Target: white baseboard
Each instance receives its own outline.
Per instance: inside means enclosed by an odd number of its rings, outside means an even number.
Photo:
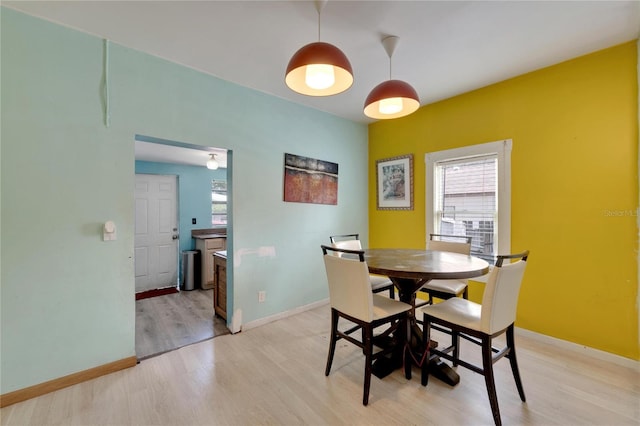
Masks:
[[[593,358],[625,367],[631,368],[640,373],[640,361],[635,360],[593,348],[556,338],[521,328],[515,327],[515,331],[516,335],[519,335],[551,345],[555,347],[589,356]]]
[[[255,320],[242,325],[241,328],[242,330],[246,330],[267,324],[271,322],[275,321],[294,315],[298,314],[305,311],[314,309],[318,307],[330,303],[328,298],[310,304],[297,307],[291,310],[286,311],[273,315]]]

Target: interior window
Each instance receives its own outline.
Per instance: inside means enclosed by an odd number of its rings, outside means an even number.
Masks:
[[[212,180],[212,225],[214,226],[227,225],[227,182],[223,180]]]
[[[449,150],[427,153],[425,157],[426,167],[426,220],[427,240],[430,233],[472,237],[471,254],[493,263],[496,255],[510,253],[510,165],[511,139]]]

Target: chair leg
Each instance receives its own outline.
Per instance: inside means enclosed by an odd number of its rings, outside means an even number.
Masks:
[[[338,314],[336,310],[332,308],[331,311],[331,332],[329,350],[326,366],[325,372],[325,376],[329,375],[335,351],[337,338]]]
[[[463,299],[468,299],[468,286],[464,288],[463,293],[462,295]]]
[[[430,360],[429,359],[430,337],[431,323],[427,321],[426,315],[423,315],[423,344],[422,349],[425,351],[426,355],[421,366],[421,384],[426,387],[428,384]]]
[[[401,321],[401,326],[404,332],[404,337],[401,343],[403,349],[403,353],[405,354],[403,361],[405,370],[405,379],[410,380],[412,376],[412,367],[413,363],[410,351],[412,351],[411,346],[409,343],[411,338],[411,333],[410,324],[408,318],[405,316]]]
[[[395,286],[391,285],[393,286],[389,287],[389,296],[391,299],[395,299]]]
[[[491,338],[485,335],[482,339],[482,350],[483,372],[487,389],[490,404],[494,420],[496,426],[501,426],[501,420],[496,391],[493,370],[493,356]]]
[[[373,345],[372,341],[373,337],[373,329],[370,323],[363,326],[363,343],[364,345],[363,350],[365,357],[365,373],[364,380],[363,401],[363,405],[368,405],[369,394],[372,370],[372,365]]]
[[[507,347],[510,348],[510,353],[506,356],[509,358],[511,367],[514,377],[521,401],[526,402],[526,399],[517,363],[515,346],[514,333],[514,326],[515,325],[511,324],[506,331],[506,335]]]
[[[454,359],[452,363],[455,368],[458,364],[457,360],[458,361],[460,354],[460,335],[458,331],[456,331],[452,330],[451,335],[451,343],[454,349],[453,348],[453,353],[452,355]]]

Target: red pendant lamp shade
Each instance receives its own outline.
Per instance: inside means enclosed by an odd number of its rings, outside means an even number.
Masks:
[[[285,82],[290,89],[301,94],[312,96],[327,96],[340,93],[350,88],[353,83],[353,72],[350,62],[342,51],[329,43],[319,41],[306,45],[297,51],[290,60],[286,70]],[[318,15],[318,40],[320,40],[320,22],[321,12],[328,0],[315,0],[315,5]]]
[[[418,95],[414,88],[404,81],[389,79],[375,87],[366,98],[364,106],[364,114],[370,118],[379,119],[392,119],[402,117],[410,114],[414,112],[420,107],[420,103]],[[390,62],[390,77],[391,79],[391,59],[398,41],[398,36],[387,36],[382,41],[383,46],[388,54]]]
[[[350,88],[353,83],[353,72],[350,62],[342,51],[331,44],[323,42],[315,42],[306,45],[297,51],[290,60],[286,70],[285,83],[293,90],[304,95],[315,96],[327,96],[340,93]],[[320,82],[313,84],[314,68],[320,71],[315,76]]]
[[[412,86],[405,82],[400,80],[388,80],[376,86],[367,97],[365,102],[364,113],[367,117],[378,119],[392,119],[408,115],[416,111],[420,106],[418,94]]]

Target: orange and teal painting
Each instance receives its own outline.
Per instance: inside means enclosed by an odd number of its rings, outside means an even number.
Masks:
[[[294,202],[337,205],[338,183],[338,164],[327,161],[310,158],[292,154],[285,153],[284,176],[284,201],[289,202]]]

